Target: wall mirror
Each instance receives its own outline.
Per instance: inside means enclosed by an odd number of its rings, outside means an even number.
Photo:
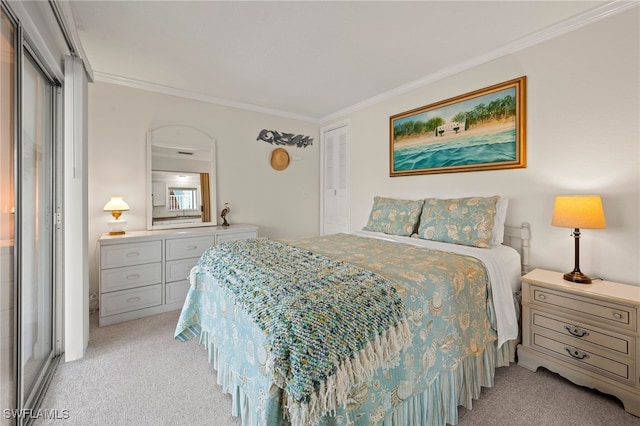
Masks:
[[[147,186],[147,200],[147,230],[158,229],[182,228],[202,226],[215,226],[217,219],[215,165],[215,140],[199,130],[185,126],[166,126],[147,132]]]

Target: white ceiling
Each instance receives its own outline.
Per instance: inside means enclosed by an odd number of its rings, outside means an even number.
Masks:
[[[535,43],[589,22],[613,7],[609,1],[527,1],[311,2],[231,1],[70,1],[78,34],[96,80],[114,82],[244,108],[317,121],[377,99],[385,94],[420,85]]]

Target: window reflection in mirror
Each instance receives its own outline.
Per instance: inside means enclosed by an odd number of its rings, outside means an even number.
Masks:
[[[153,170],[152,175],[152,181],[153,225],[162,225],[209,222],[209,217],[203,217],[204,210],[201,181],[208,178],[208,173],[195,173]]]
[[[182,211],[184,216],[186,210],[192,211],[195,210],[200,211],[200,192],[199,188],[187,188],[177,187],[169,187],[169,211]],[[196,215],[201,219],[201,214]]]

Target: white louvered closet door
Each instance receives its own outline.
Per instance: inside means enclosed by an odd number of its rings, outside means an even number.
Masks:
[[[325,235],[350,231],[349,220],[349,154],[350,150],[348,125],[340,125],[342,126],[322,129],[321,181],[322,188],[321,193],[321,234]]]

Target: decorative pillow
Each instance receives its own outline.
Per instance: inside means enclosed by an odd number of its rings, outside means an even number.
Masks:
[[[508,205],[508,199],[503,198],[499,198],[496,205],[496,214],[494,218],[494,223],[490,245],[494,246],[502,244],[504,239],[504,228],[505,224]]]
[[[401,200],[376,196],[372,208],[367,225],[362,229],[370,231],[403,236],[410,236],[415,230],[418,223],[424,202],[424,200],[418,200],[414,201],[408,200]]]
[[[492,236],[498,196],[491,197],[475,197],[455,199],[429,199],[425,200],[418,233],[420,238],[444,242],[484,248],[489,247]]]

